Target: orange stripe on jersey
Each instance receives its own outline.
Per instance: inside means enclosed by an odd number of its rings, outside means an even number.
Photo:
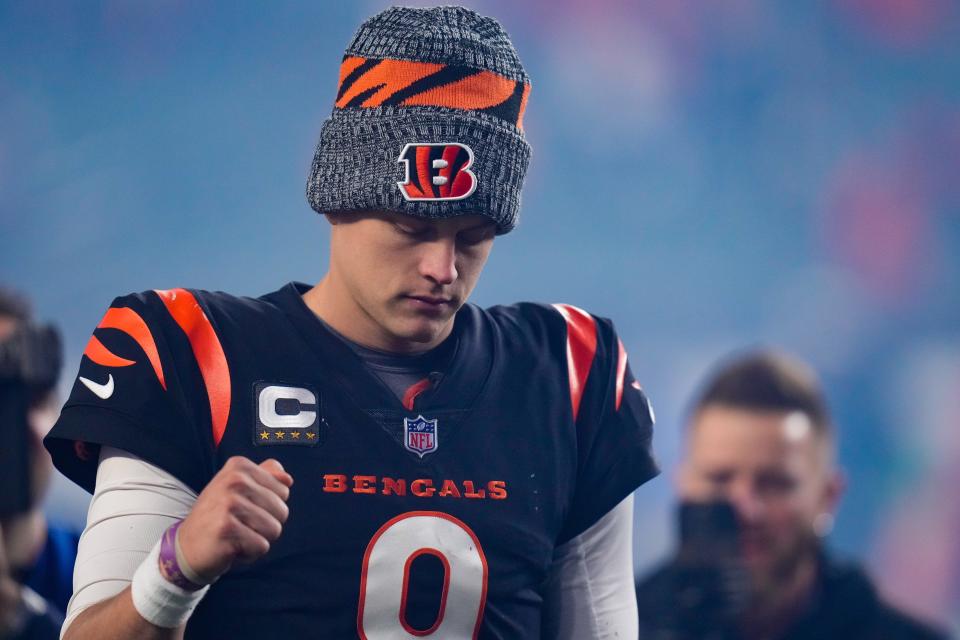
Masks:
[[[621,405],[624,386],[624,382],[627,364],[627,353],[621,340],[618,339],[618,354],[616,378],[616,387],[615,410],[619,411]]]
[[[116,355],[113,353],[94,336],[91,337],[82,355],[84,355],[97,364],[108,367],[123,367],[135,364],[135,360],[129,360]]]
[[[512,95],[516,87],[516,82],[490,71],[484,71],[453,82],[428,90],[405,99],[401,105],[422,105],[474,110],[482,109],[503,103]]]
[[[155,340],[147,324],[137,312],[130,308],[124,307],[120,308],[110,308],[97,328],[105,328],[116,329],[128,334],[135,340],[147,356],[162,387],[166,390],[164,375],[161,362]]]
[[[590,314],[572,305],[560,304],[553,304],[554,308],[562,315],[567,325],[567,357],[570,392],[574,421],[578,416],[580,404],[596,351],[597,343],[596,323]]]
[[[442,69],[442,64],[385,59],[358,78],[336,102],[336,107],[344,108],[355,98],[366,92],[373,92],[359,104],[363,107],[376,107],[392,95],[419,80]],[[349,59],[341,65],[341,77],[345,79],[349,72],[344,73],[344,65],[353,65],[353,59]],[[351,70],[355,69],[358,65],[354,65]]]
[[[168,311],[187,336],[196,359],[207,391],[211,412],[214,443],[218,446],[224,434],[229,415],[231,399],[231,382],[229,369],[222,346],[208,318],[191,293],[183,289],[155,291],[162,300]]]
[[[412,411],[414,407],[415,399],[422,393],[431,387],[432,384],[429,378],[425,378],[409,386],[403,395],[402,404],[407,411]]]

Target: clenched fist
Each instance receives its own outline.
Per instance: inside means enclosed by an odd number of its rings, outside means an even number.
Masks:
[[[275,459],[269,459],[258,465],[246,457],[231,457],[200,494],[192,509],[177,532],[180,550],[188,566],[207,582],[211,582],[230,569],[234,562],[251,562],[265,554],[280,535],[288,514],[287,499],[294,480]]]

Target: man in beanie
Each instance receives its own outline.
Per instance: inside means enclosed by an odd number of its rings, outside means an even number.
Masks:
[[[324,125],[308,184],[308,200],[331,224],[330,269],[315,287],[293,283],[255,300],[184,288],[116,298],[88,344],[70,400],[46,443],[60,469],[94,494],[76,568],[65,638],[275,637],[292,638],[593,638],[637,635],[631,559],[632,491],[658,472],[650,454],[652,414],[611,323],[568,305],[521,304],[485,310],[466,304],[496,237],[516,225],[522,181],[531,154],[521,128],[530,82],[505,32],[496,21],[459,7],[387,9],[362,25],[344,55],[333,115]]]

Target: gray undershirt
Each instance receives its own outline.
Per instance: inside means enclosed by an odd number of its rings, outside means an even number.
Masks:
[[[426,378],[431,378],[435,386],[449,361],[449,355],[456,345],[457,339],[452,335],[435,348],[423,353],[412,355],[391,353],[374,349],[358,344],[343,336],[320,318],[321,323],[333,334],[343,341],[364,363],[394,394],[402,403],[405,392],[414,384]]]

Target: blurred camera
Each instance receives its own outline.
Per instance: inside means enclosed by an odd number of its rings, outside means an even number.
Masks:
[[[31,499],[29,444],[29,410],[55,388],[62,363],[62,343],[58,332],[53,326],[24,323],[17,328],[12,335],[0,343],[0,484],[4,489],[0,494],[0,519],[29,510]]]
[[[30,323],[24,323],[16,329],[10,337],[0,343],[0,384],[10,381],[19,381],[24,383],[29,390],[42,394],[51,391],[56,384],[62,364],[62,344],[58,331],[51,325],[41,325]]]
[[[678,512],[680,545],[675,562],[673,593],[677,595],[677,615],[673,621],[673,632],[669,637],[686,640],[701,640],[726,638],[737,618],[749,605],[750,581],[741,557],[740,544],[740,525],[732,505],[722,501],[708,502],[685,502],[680,504]]]

